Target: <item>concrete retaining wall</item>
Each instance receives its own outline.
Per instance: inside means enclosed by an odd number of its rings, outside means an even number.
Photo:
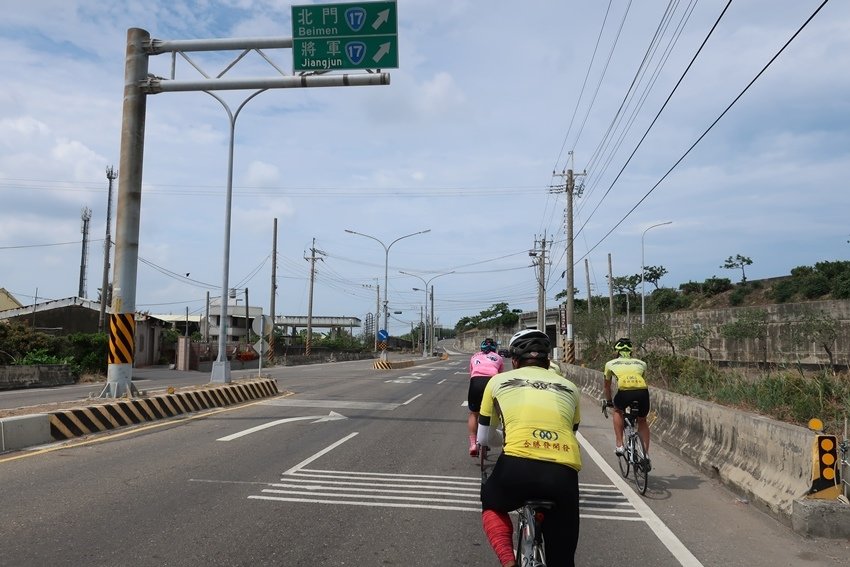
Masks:
[[[850,507],[839,501],[819,502],[815,505],[803,498],[810,488],[814,434],[805,428],[650,387],[651,402],[659,417],[652,426],[652,438],[720,480],[756,505],[799,533],[824,537],[850,537]],[[562,364],[567,376],[587,394],[601,402],[603,395],[603,374],[599,371]],[[834,520],[827,523],[820,520],[825,514],[842,518],[837,527]]]
[[[0,390],[7,390],[34,387],[46,387],[72,384],[76,382],[68,365],[32,365],[22,366],[16,365],[14,366],[0,366]]]

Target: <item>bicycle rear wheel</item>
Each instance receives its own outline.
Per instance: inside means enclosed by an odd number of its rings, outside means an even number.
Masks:
[[[632,452],[632,443],[631,438],[626,431],[626,441],[623,455],[618,455],[618,463],[623,477],[628,478],[630,470],[630,455]]]
[[[531,565],[530,561],[533,556],[534,550],[533,516],[533,511],[527,507],[523,507],[518,511],[518,515],[515,553],[516,555],[516,562],[518,566],[524,566]]]
[[[641,494],[645,494],[648,484],[649,471],[647,465],[647,454],[642,439],[636,435],[634,446],[634,479],[637,489]]]

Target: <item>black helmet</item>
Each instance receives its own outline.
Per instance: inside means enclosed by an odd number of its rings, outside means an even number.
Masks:
[[[621,338],[617,340],[613,348],[619,353],[624,353],[628,354],[632,352],[633,349],[631,341],[629,338]]]
[[[480,346],[480,351],[486,353],[491,352],[495,352],[497,349],[497,344],[495,340],[491,338],[485,338],[482,342]]]
[[[550,338],[543,332],[535,329],[524,329],[513,335],[509,343],[510,353],[512,358],[525,359],[548,359],[551,346]]]

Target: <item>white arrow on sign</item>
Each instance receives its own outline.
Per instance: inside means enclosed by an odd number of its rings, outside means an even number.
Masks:
[[[372,28],[376,30],[383,24],[388,21],[389,17],[390,10],[386,9],[378,12],[378,16],[372,25]]]
[[[332,411],[328,415],[324,416],[318,415],[297,417],[281,419],[241,431],[218,439],[216,441],[230,441],[250,434],[259,431],[278,425],[285,423],[306,420],[316,420],[312,423],[318,423],[328,421],[347,419],[347,417]]]
[[[379,48],[373,57],[373,62],[379,62],[382,57],[388,53],[389,53],[391,44],[389,41],[380,45]]]

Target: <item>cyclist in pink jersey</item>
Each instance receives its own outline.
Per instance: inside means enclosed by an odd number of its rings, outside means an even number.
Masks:
[[[469,411],[468,422],[469,455],[473,457],[478,457],[477,433],[479,412],[484,390],[490,378],[503,370],[503,358],[496,353],[498,344],[491,338],[485,338],[480,345],[480,352],[476,353],[471,357],[469,368],[470,380],[468,392],[468,407]]]

